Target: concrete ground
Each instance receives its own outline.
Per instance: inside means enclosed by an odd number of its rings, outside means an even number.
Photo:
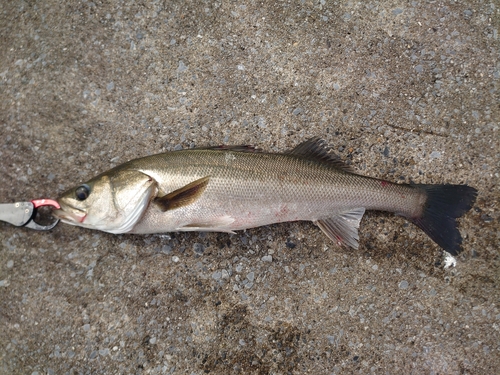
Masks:
[[[443,251],[418,229],[397,216],[370,211],[361,222],[359,250],[338,248],[311,223],[285,223],[229,234],[114,235],[61,224],[47,233],[0,224],[0,373],[5,374],[406,374],[494,374],[500,366],[499,243],[500,5],[495,1],[276,1],[45,1],[3,1],[0,7],[0,202],[57,196],[61,192],[129,159],[174,149],[223,144],[255,144],[268,151],[284,151],[313,136],[321,136],[361,174],[402,182],[470,184],[480,190],[476,205],[459,221],[464,243],[455,267],[445,268]]]

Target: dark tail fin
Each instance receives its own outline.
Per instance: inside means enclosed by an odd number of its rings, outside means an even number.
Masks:
[[[421,184],[413,186],[425,190],[427,194],[427,199],[422,216],[417,218],[409,218],[409,220],[422,229],[429,237],[450,254],[457,255],[461,250],[462,239],[458,229],[456,219],[460,217],[472,207],[477,195],[477,189],[464,185],[430,185]]]

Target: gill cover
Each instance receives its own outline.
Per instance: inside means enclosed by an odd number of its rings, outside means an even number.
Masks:
[[[85,184],[80,185],[67,191],[58,199],[61,209],[54,211],[54,215],[66,223],[70,224],[117,234],[130,232],[143,214],[157,190],[157,183],[153,178],[141,172],[134,170],[124,170],[116,169],[100,175]]]

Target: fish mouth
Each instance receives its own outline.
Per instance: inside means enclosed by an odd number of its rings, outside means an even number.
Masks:
[[[61,207],[61,209],[57,209],[52,211],[52,216],[56,218],[61,220],[62,222],[70,224],[78,223],[82,224],[87,216],[87,214],[83,211],[79,210],[75,208],[71,208],[72,212],[69,212],[65,210],[65,209]]]

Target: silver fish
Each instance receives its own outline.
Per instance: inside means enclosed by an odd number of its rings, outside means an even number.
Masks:
[[[337,243],[358,248],[358,229],[365,210],[379,210],[392,212],[404,217],[419,227],[443,249],[455,256],[459,251],[462,240],[455,220],[469,210],[475,201],[477,190],[466,185],[453,185],[397,184],[387,181],[359,175],[332,153],[324,140],[313,138],[282,154],[261,152],[250,146],[226,146],[192,149],[164,153],[133,160],[116,167],[64,193],[58,200],[61,208],[53,214],[66,223],[113,233],[159,233],[177,231],[205,231],[228,232],[281,222],[308,220],[319,226],[328,237]]]

